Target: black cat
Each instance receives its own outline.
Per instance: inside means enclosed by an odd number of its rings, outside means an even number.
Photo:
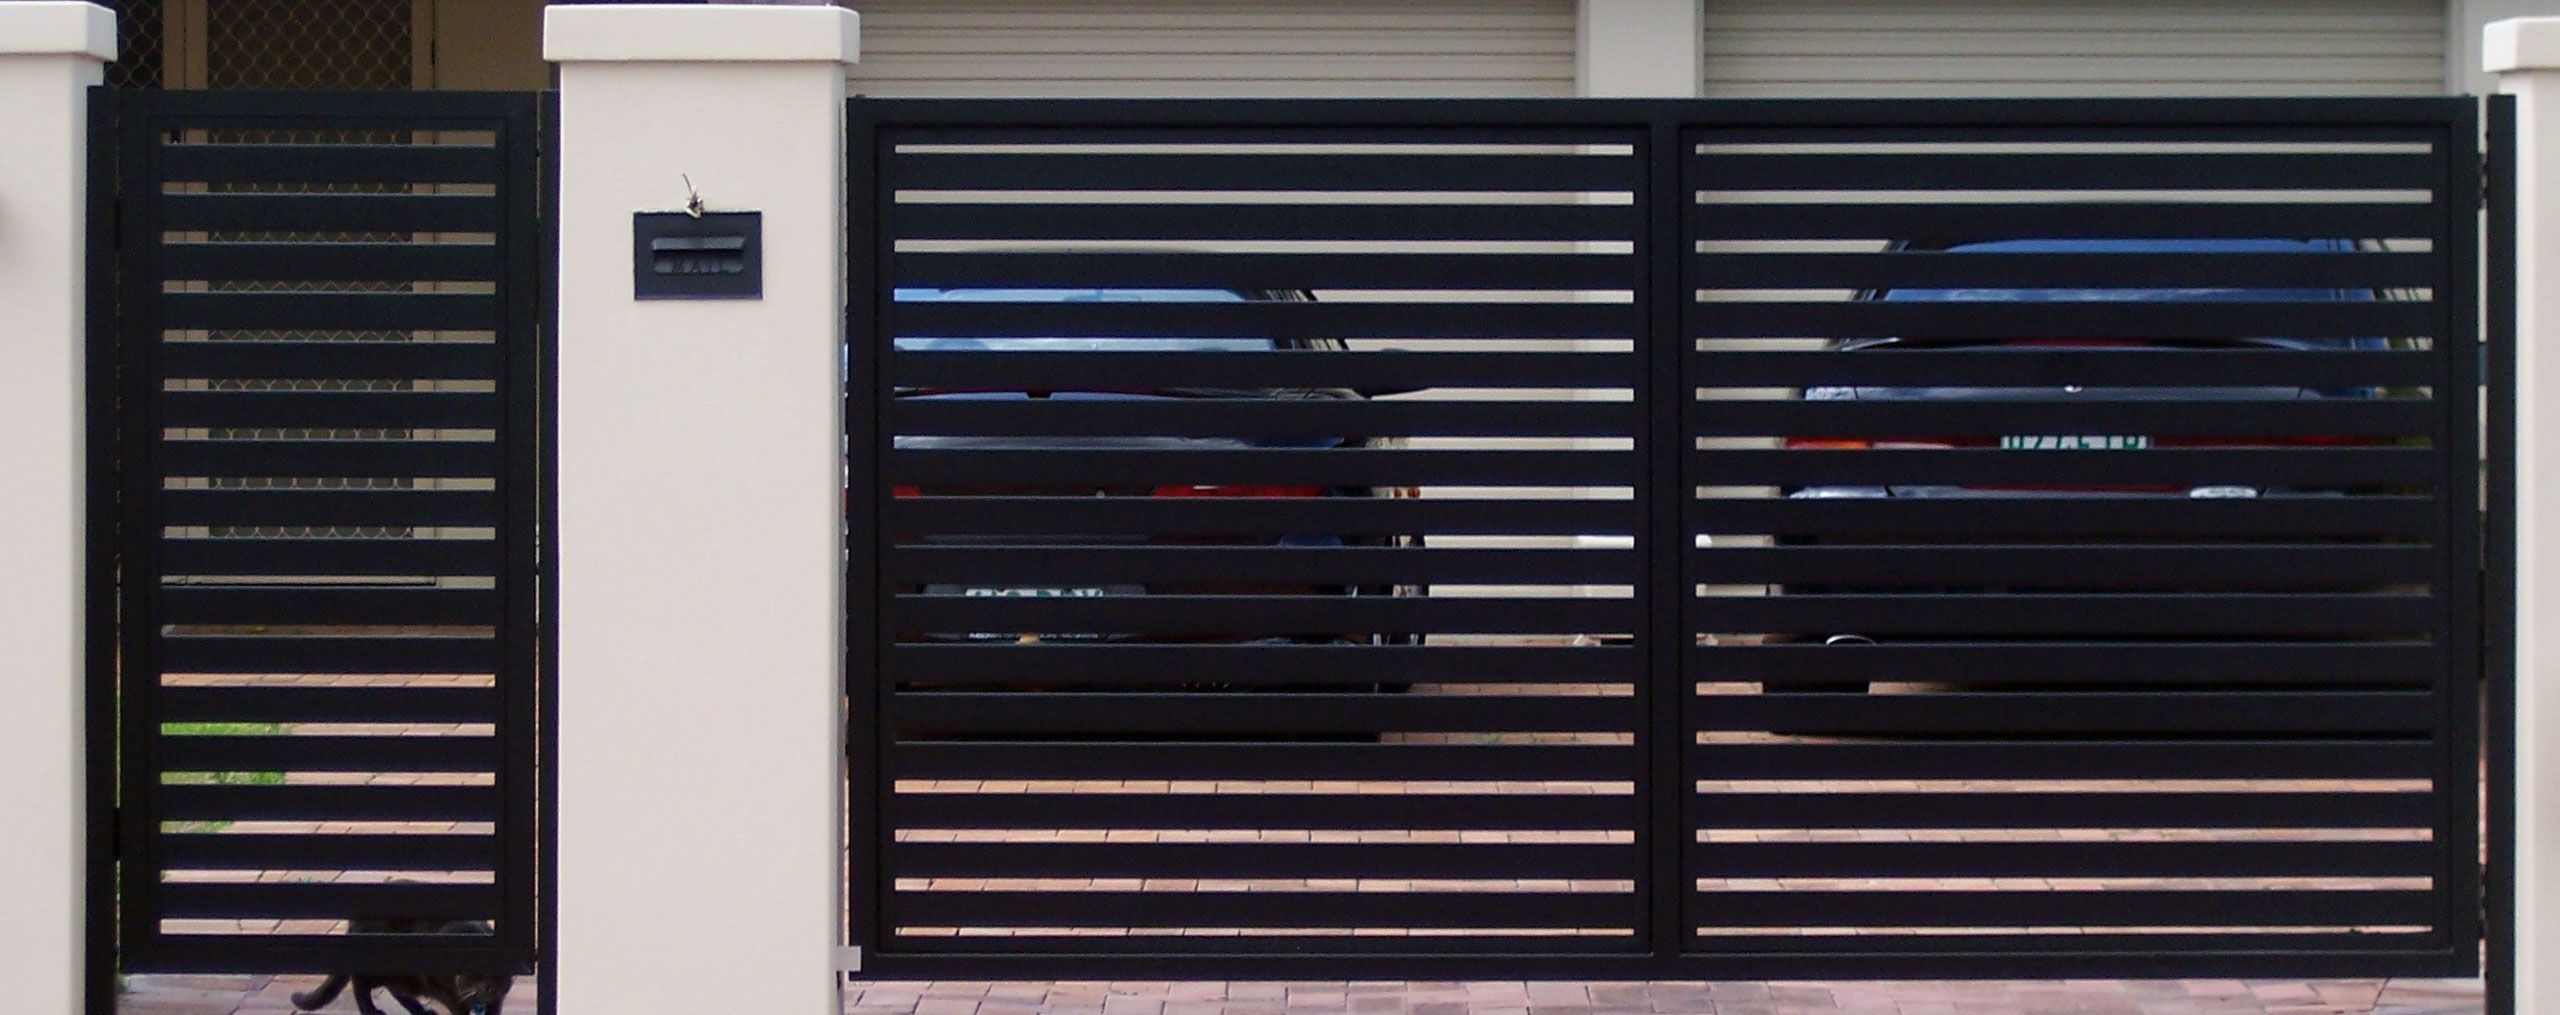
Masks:
[[[436,1015],[420,1002],[429,999],[443,1006],[450,1015],[502,1015],[504,1000],[514,984],[511,975],[467,974],[397,975],[393,976],[334,974],[315,989],[291,995],[296,1008],[307,1012],[329,1005],[351,982],[356,988],[355,1003],[362,1015],[384,1015],[371,996],[376,989],[386,990],[411,1015]],[[352,934],[462,934],[487,936],[492,932],[489,924],[478,921],[358,921],[349,924]]]

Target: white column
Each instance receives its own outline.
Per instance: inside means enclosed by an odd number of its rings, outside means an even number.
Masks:
[[[2516,815],[2514,872],[2517,1013],[2560,1013],[2560,869],[2560,746],[2551,742],[2560,732],[2560,413],[2545,411],[2560,388],[2560,288],[2560,17],[2500,21],[2486,27],[2483,60],[2502,92],[2516,95],[2517,254],[2516,565],[2517,667],[2515,675]]]
[[[1703,36],[1702,0],[1580,0],[1577,25],[1577,94],[1586,97],[1695,97],[1701,85]]]
[[[112,12],[85,2],[0,3],[0,319],[0,512],[0,738],[10,762],[0,766],[0,943],[0,980],[12,1010],[74,1013],[82,1007],[86,828],[84,708],[85,488],[85,295],[89,87],[98,84],[116,43]]]
[[[844,310],[845,67],[856,54],[856,16],[835,7],[616,5],[550,7],[545,26],[545,57],[559,64],[562,109],[558,380],[559,756],[558,970],[561,1010],[582,1013],[710,1011],[832,1015],[840,1010],[842,746],[840,359]],[[759,300],[635,301],[633,213],[683,210],[689,177],[709,211],[761,211],[765,275]]]

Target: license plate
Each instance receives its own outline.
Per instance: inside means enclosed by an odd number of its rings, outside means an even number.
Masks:
[[[1034,598],[1076,598],[1101,597],[1108,594],[1108,590],[1101,587],[973,587],[963,590],[963,596],[968,597]]]
[[[2151,438],[2140,435],[2011,435],[2000,438],[1999,448],[2014,450],[2122,450],[2145,449],[2151,447]]]

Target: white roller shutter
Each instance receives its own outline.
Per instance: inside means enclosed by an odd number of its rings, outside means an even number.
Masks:
[[[1706,0],[1702,88],[1710,97],[2437,94],[2445,89],[2446,8],[2443,0],[2290,0],[2249,4],[2230,0]]]
[[[1574,93],[1575,0],[895,0],[855,0],[863,19],[862,60],[850,74],[853,92],[878,96],[1417,96],[1560,96]]]

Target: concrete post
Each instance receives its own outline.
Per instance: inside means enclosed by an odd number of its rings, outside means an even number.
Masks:
[[[68,1013],[82,1008],[86,839],[84,667],[86,406],[85,397],[88,93],[115,52],[113,14],[86,2],[0,3],[0,316],[0,471],[0,613],[0,736],[12,761],[0,770],[0,909],[0,976],[13,1010]]]
[[[559,64],[562,113],[558,367],[559,927],[555,960],[564,1012],[733,1011],[832,1015],[840,1010],[842,742],[840,355],[845,302],[845,66],[856,54],[856,16],[831,6],[552,6],[545,26],[545,57]],[[760,211],[764,243],[761,297],[718,301],[635,300],[633,214],[685,210],[689,179],[708,211]]]
[[[1586,97],[1696,97],[1701,85],[1703,38],[1702,0],[1580,0],[1577,23],[1577,94]]]
[[[2516,384],[2516,664],[2514,702],[2490,704],[2491,708],[2512,707],[2516,726],[2514,965],[2518,1014],[2560,1012],[2560,746],[2551,741],[2560,731],[2560,549],[2560,414],[2546,411],[2560,387],[2560,264],[2560,17],[2504,20],[2487,26],[2482,47],[2485,69],[2498,77],[2499,90],[2516,96],[2517,246]]]

